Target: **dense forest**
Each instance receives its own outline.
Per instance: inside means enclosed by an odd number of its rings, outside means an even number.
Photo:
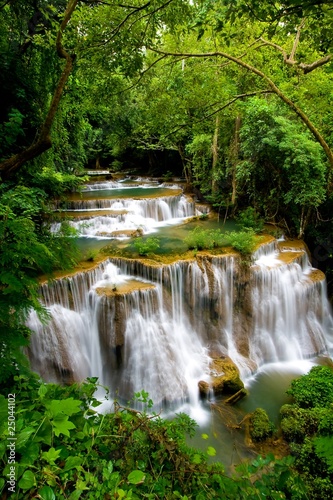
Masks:
[[[22,349],[28,345],[30,333],[25,321],[32,307],[47,322],[47,313],[39,301],[39,276],[74,267],[79,257],[72,228],[64,221],[58,234],[50,231],[53,202],[85,183],[87,169],[106,169],[112,174],[124,172],[167,178],[180,177],[186,180],[186,191],[211,204],[223,219],[232,218],[251,206],[253,218],[262,220],[279,234],[304,240],[312,255],[312,264],[325,272],[332,295],[333,121],[333,79],[332,64],[333,2],[312,0],[279,2],[234,0],[132,0],[128,2],[106,0],[0,0],[0,176],[0,313],[1,385],[0,428],[3,441],[0,446],[2,498],[76,499],[81,498],[257,498],[332,499],[333,459],[332,370],[320,366],[291,386],[292,403],[281,409],[282,430],[293,455],[277,461],[270,455],[238,470],[233,478],[225,474],[221,465],[208,462],[214,450],[202,453],[187,446],[184,434],[193,434],[194,422],[182,414],[172,423],[150,417],[146,394],[137,395],[148,406],[142,412],[119,406],[116,412],[104,417],[93,412],[96,379],[68,387],[45,384],[31,374]],[[16,395],[17,449],[16,491],[7,489],[11,471],[8,460],[8,393]],[[259,411],[252,423],[253,439],[260,441],[275,432]],[[262,437],[257,428],[268,430]]]

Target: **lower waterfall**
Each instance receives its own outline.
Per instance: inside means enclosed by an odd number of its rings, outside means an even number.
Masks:
[[[333,351],[333,322],[326,294],[324,276],[311,268],[305,253],[278,253],[270,250],[269,254],[258,256],[251,266],[244,266],[236,255],[214,256],[204,255],[192,260],[185,260],[166,265],[150,265],[141,260],[111,259],[91,270],[41,286],[41,299],[49,311],[50,320],[47,325],[42,324],[35,313],[31,313],[28,324],[33,332],[29,352],[32,369],[40,373],[46,380],[62,382],[79,381],[88,376],[97,376],[101,384],[108,386],[112,394],[129,399],[137,392],[145,389],[156,404],[189,401],[192,406],[199,403],[198,381],[209,380],[211,373],[210,362],[212,358],[228,356],[238,366],[243,381],[266,363],[303,360]]]

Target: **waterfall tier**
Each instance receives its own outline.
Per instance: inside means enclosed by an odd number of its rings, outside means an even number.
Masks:
[[[33,312],[27,325],[35,332],[31,337],[30,356],[32,367],[49,380],[79,380],[88,376],[98,376],[101,382],[124,397],[131,397],[134,392],[146,390],[156,403],[165,400],[182,400],[188,396],[194,400],[198,395],[198,381],[210,379],[210,357],[230,357],[240,370],[243,379],[264,364],[276,361],[298,360],[329,352],[333,345],[331,312],[326,296],[324,274],[311,268],[305,251],[278,252],[276,243],[266,252],[264,248],[255,255],[256,260],[252,266],[245,265],[237,256],[198,254],[196,259],[179,261],[166,265],[150,265],[145,261],[125,259],[112,259],[102,263],[94,269],[41,287],[41,297],[49,312],[51,321],[44,327]]]
[[[78,232],[81,236],[92,237],[113,238],[151,233],[158,227],[165,224],[174,224],[181,220],[196,215],[196,210],[194,202],[183,195],[171,196],[147,199],[105,199],[83,200],[74,200],[66,202],[66,210],[79,213],[84,210],[86,217],[75,218],[70,223]],[[58,231],[60,224],[55,222],[52,227],[52,231]],[[87,215],[88,210],[95,212],[91,216]],[[97,210],[103,211],[103,214],[98,214]],[[108,214],[106,208],[110,211]]]

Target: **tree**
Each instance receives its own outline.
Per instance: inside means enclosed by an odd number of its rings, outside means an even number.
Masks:
[[[99,51],[94,53],[93,61],[110,65],[114,69],[120,62],[120,58],[127,54],[126,65],[128,73],[139,68],[142,63],[143,55],[142,49],[147,40],[152,40],[160,26],[168,22],[172,25],[176,14],[184,13],[187,5],[177,0],[170,0],[154,2],[149,1],[143,4],[127,6],[116,3],[97,0],[86,3],[82,0],[69,0],[57,31],[55,44],[57,56],[64,61],[62,72],[56,84],[48,110],[37,134],[31,145],[0,163],[0,171],[3,178],[10,176],[22,167],[26,162],[35,158],[51,147],[51,128],[69,77],[72,72],[77,53],[81,56],[83,52],[99,46]],[[63,40],[64,35],[68,30],[71,20],[71,33],[65,38],[70,48],[66,49]],[[165,14],[166,7],[170,10]],[[76,10],[77,16],[72,16]],[[6,4],[4,8],[10,8]]]

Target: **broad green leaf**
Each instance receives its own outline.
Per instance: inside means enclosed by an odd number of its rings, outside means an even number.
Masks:
[[[131,484],[138,484],[143,482],[145,478],[145,474],[142,471],[138,470],[134,470],[127,476],[128,482]]]
[[[59,414],[64,414],[68,416],[70,416],[81,411],[80,407],[82,402],[78,400],[74,400],[73,398],[66,398],[68,399],[60,400],[52,400],[50,404],[46,405],[48,409],[51,413],[53,417],[54,417]]]
[[[47,452],[43,452],[41,456],[41,458],[47,461],[48,463],[53,464],[58,459],[61,452],[61,450],[55,450],[55,448],[51,447]]]
[[[75,490],[75,491],[70,494],[72,495],[70,495],[68,500],[78,500],[80,497],[82,493],[82,491],[80,490]]]
[[[34,474],[29,470],[26,470],[23,474],[21,478],[18,483],[19,487],[24,490],[28,490],[32,488],[35,484],[36,483]]]
[[[83,458],[81,457],[69,456],[65,463],[65,466],[63,470],[63,471],[67,471],[72,469],[75,468],[79,468],[81,465]]]
[[[38,493],[41,499],[44,500],[55,500],[55,495],[51,487],[46,485],[41,488]]]
[[[20,465],[32,465],[39,456],[40,447],[39,447],[38,443],[37,443],[32,442],[27,444],[21,452],[22,458],[21,456]]]
[[[48,392],[48,388],[47,388],[46,384],[41,384],[38,390],[38,393],[41,399],[43,399],[47,392]]]
[[[206,440],[210,437],[206,434],[204,433],[200,436],[204,439]]]
[[[63,416],[63,418],[58,420],[53,419],[52,424],[54,428],[54,432],[57,437],[61,434],[63,434],[67,436],[70,436],[69,430],[77,428],[76,427],[72,422],[68,421],[68,416]]]
[[[17,438],[16,445],[16,447],[18,450],[22,448],[27,442],[30,438],[32,434],[36,432],[36,429],[31,427],[27,427],[26,429],[21,432],[20,433]]]

